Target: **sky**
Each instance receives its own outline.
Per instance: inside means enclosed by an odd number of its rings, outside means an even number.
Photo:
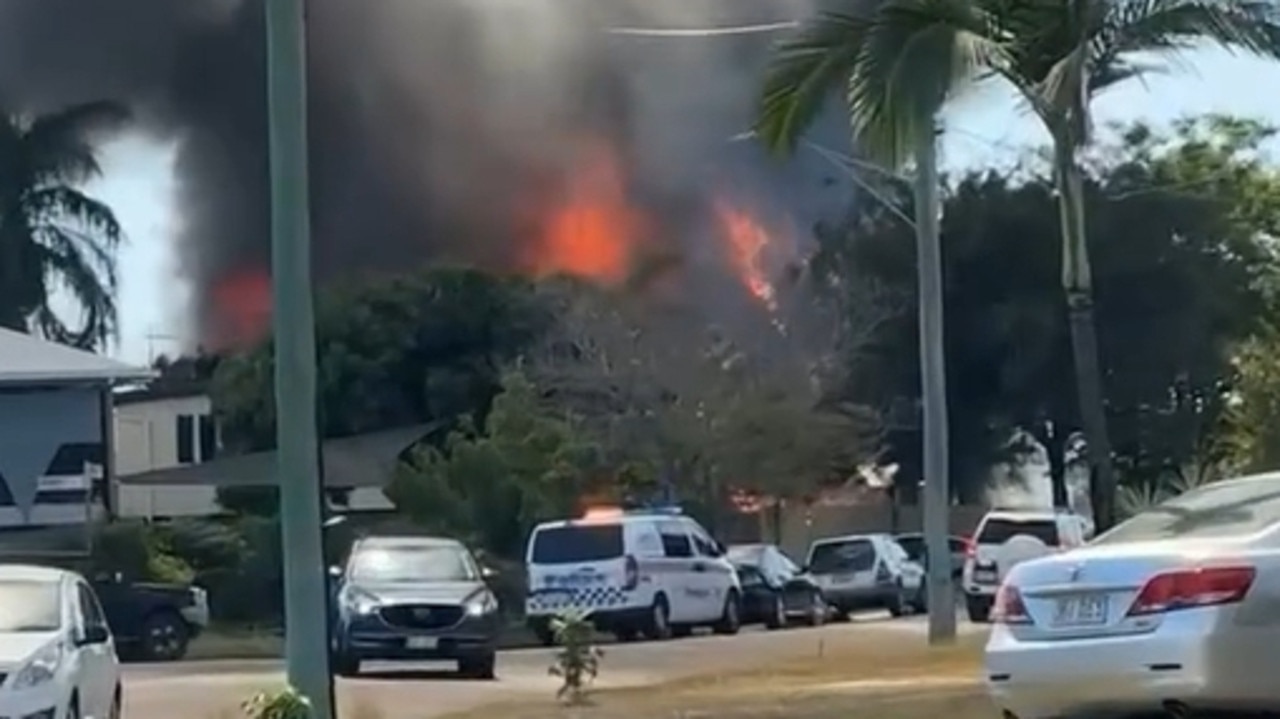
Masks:
[[[120,258],[120,341],[109,354],[139,365],[159,354],[180,352],[185,327],[184,308],[188,291],[176,270],[170,239],[181,226],[180,209],[174,205],[173,147],[152,144],[144,138],[128,137],[103,147],[103,177],[85,189],[114,209],[128,238]],[[1173,71],[1126,85],[1097,98],[1094,109],[1098,123],[1144,120],[1159,126],[1184,116],[1217,113],[1257,118],[1280,124],[1280,104],[1275,101],[1275,90],[1280,87],[1280,65],[1205,49],[1189,56]],[[1047,137],[1004,88],[988,87],[960,98],[947,114],[942,150],[943,170],[1008,165],[1024,148],[1047,143]]]

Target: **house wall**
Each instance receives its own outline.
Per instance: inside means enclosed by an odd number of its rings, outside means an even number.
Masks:
[[[212,452],[200,442],[200,421],[212,422],[212,404],[209,396],[195,396],[149,400],[117,406],[114,412],[114,437],[116,470],[118,477],[212,460],[217,448]],[[179,418],[185,416],[192,419],[187,438],[192,455],[183,462],[179,456]]]

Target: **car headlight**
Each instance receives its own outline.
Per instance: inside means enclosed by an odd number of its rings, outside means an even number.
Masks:
[[[343,597],[342,606],[350,612],[362,615],[369,614],[377,610],[380,605],[378,598],[370,593],[356,588],[348,588]]]
[[[491,592],[485,591],[478,596],[468,601],[465,606],[466,611],[469,616],[477,617],[487,615],[497,610],[498,607],[496,599]]]
[[[50,681],[55,677],[63,658],[63,652],[60,644],[55,643],[47,646],[36,653],[19,671],[14,678],[12,686],[15,690],[35,687]]]

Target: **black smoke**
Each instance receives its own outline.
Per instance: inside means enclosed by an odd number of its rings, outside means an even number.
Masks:
[[[584,136],[602,136],[623,150],[640,191],[678,216],[704,199],[710,182],[742,182],[744,161],[807,223],[815,212],[825,212],[845,189],[832,189],[833,170],[812,157],[785,172],[771,170],[755,149],[723,142],[747,127],[769,37],[637,38],[604,31],[610,27],[694,27],[800,18],[810,13],[814,0],[309,0],[312,195],[315,273],[321,282],[360,272],[396,270],[443,258],[503,268],[513,258],[530,202],[571,168],[574,149]],[[193,285],[195,335],[206,333],[212,318],[211,289],[226,275],[268,265],[268,204],[263,0],[4,0],[0,5],[0,94],[12,109],[36,112],[83,100],[113,98],[131,105],[142,133],[177,143],[181,235],[175,238],[180,273]]]

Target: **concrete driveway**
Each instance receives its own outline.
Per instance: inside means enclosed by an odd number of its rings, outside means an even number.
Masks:
[[[665,642],[606,645],[598,687],[645,685],[700,674],[747,668],[782,659],[816,656],[844,645],[912,636],[924,638],[925,618],[888,619],[884,614],[869,614],[848,623],[767,632],[753,627],[735,636],[699,636]],[[338,706],[350,712],[356,707],[373,710],[380,719],[422,719],[531,695],[549,698],[559,683],[547,673],[554,652],[550,648],[506,651],[499,656],[497,681],[460,680],[452,676],[447,665],[372,664],[356,679],[337,681]],[[259,690],[278,688],[285,679],[279,661],[233,661],[227,660],[125,666],[125,719],[170,719],[179,716],[195,719],[220,719],[237,715],[240,701]],[[961,622],[962,633],[982,630]]]

